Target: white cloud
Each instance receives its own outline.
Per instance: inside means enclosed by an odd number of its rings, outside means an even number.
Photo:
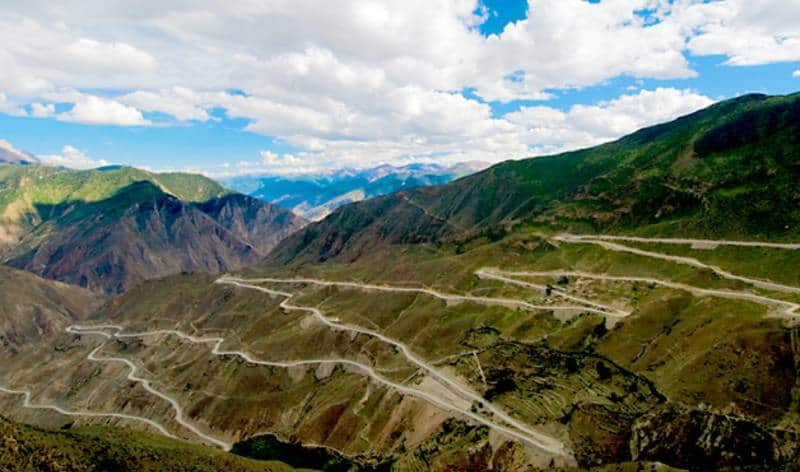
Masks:
[[[585,105],[575,105],[565,112],[549,107],[525,107],[516,112],[508,114],[506,118],[524,129],[522,139],[538,154],[542,154],[570,150],[590,146],[609,141],[647,126],[667,121],[708,106],[714,102],[709,98],[691,91],[668,88],[659,88],[653,91],[643,90],[639,94],[625,95],[611,101],[589,106]]]
[[[793,77],[796,78],[800,78],[800,70],[796,70],[795,72],[794,70]]]
[[[643,127],[670,120],[710,105],[714,100],[692,91],[669,88],[660,88],[653,90],[645,90],[593,105],[576,105],[565,112],[549,106],[525,107],[500,119],[492,118],[488,106],[452,94],[432,95],[422,93],[416,97],[405,97],[393,100],[388,96],[385,105],[390,113],[373,116],[358,116],[349,123],[345,118],[330,129],[336,132],[322,133],[318,127],[298,125],[284,141],[304,151],[285,155],[264,149],[258,161],[242,161],[233,166],[220,165],[218,169],[207,169],[205,173],[216,177],[262,173],[281,174],[314,173],[333,168],[362,168],[388,162],[400,165],[416,162],[447,164],[468,161],[497,161],[565,151],[593,145],[614,139]],[[396,135],[381,132],[385,127],[401,131]],[[246,104],[248,97],[235,97]]]
[[[480,64],[482,70],[496,71],[501,74],[483,73],[478,75],[476,85],[478,94],[488,100],[540,99],[547,96],[546,89],[580,87],[596,84],[620,75],[663,79],[690,77],[694,75],[682,53],[684,46],[685,34],[680,25],[665,16],[659,24],[651,25],[635,12],[649,7],[660,13],[665,13],[669,8],[668,3],[645,0],[604,1],[598,4],[568,0],[538,0],[531,2],[528,18],[506,26],[502,34],[487,39],[485,54]]]
[[[192,120],[204,122],[210,119],[209,114],[202,108],[196,105],[197,94],[185,88],[179,87],[161,91],[157,93],[152,92],[140,91],[134,92],[123,96],[119,98],[119,102],[135,107],[140,110],[151,112],[161,112],[172,116],[181,121],[187,121]]]
[[[690,6],[681,12],[681,19],[698,30],[699,34],[689,40],[688,47],[693,54],[704,55],[725,55],[729,65],[743,66],[765,64],[800,60],[800,30],[797,26],[800,22],[800,2],[780,0],[727,0],[723,2],[702,3]]]
[[[0,162],[17,162],[15,163],[23,162],[34,163],[38,160],[33,156],[26,152],[15,148],[10,142],[0,138]]]
[[[140,87],[159,72],[158,62],[151,53],[123,41],[116,40],[110,34],[107,40],[90,37],[83,31],[92,32],[108,29],[98,24],[89,24],[72,15],[83,9],[80,5],[65,6],[63,10],[59,7],[54,9],[60,17],[44,23],[40,18],[47,15],[40,12],[29,15],[14,13],[18,8],[5,7],[0,16],[0,87],[9,93],[25,96],[32,96],[59,87],[84,88],[118,88],[127,86]],[[131,40],[142,40],[140,36]]]
[[[60,154],[40,155],[36,156],[41,163],[45,165],[78,169],[89,169],[109,165],[109,162],[104,160],[95,160],[91,158],[82,151],[70,145],[65,145]]]
[[[0,113],[7,114],[13,116],[24,116],[27,114],[24,109],[16,104],[9,101],[7,96],[4,93],[0,92]]]
[[[137,126],[145,126],[153,124],[145,119],[139,110],[115,100],[77,92],[49,94],[49,98],[56,100],[67,100],[74,104],[70,110],[54,115],[61,121],[100,125]]]
[[[548,99],[558,90],[598,85],[619,76],[662,79],[691,77],[695,74],[684,54],[723,54],[732,66],[800,59],[800,3],[781,0],[748,1],[654,0],[607,0],[597,4],[579,0],[529,0],[529,18],[508,25],[499,35],[483,38],[475,27],[487,16],[477,0],[345,0],[324,3],[316,0],[227,1],[140,0],[133,9],[124,2],[101,0],[26,0],[0,11],[0,92],[0,113],[24,112],[19,105],[30,105],[31,115],[83,123],[134,126],[162,124],[160,119],[147,120],[143,113],[161,113],[171,117],[168,122],[210,121],[212,108],[222,108],[229,117],[249,120],[246,131],[271,136],[300,148],[293,165],[334,166],[431,159],[495,160],[592,144],[711,102],[695,93],[668,88],[634,94],[607,103],[578,106],[565,112],[549,107],[529,107],[505,117],[493,116],[490,106],[459,94],[468,87],[485,100]],[[53,103],[73,104],[69,111],[58,113]],[[287,165],[282,156],[273,165]],[[646,19],[636,12],[651,11]]]
[[[45,104],[37,102],[31,103],[31,116],[39,118],[45,118],[54,116],[56,112],[54,104]]]
[[[96,72],[117,73],[148,71],[155,71],[158,63],[152,55],[128,44],[117,42],[101,42],[86,38],[78,38],[57,51],[60,60],[72,67],[78,67]]]
[[[265,150],[260,152],[260,156],[265,164],[270,165],[280,164],[285,165],[293,165],[298,163],[298,159],[294,155],[286,153],[282,154],[275,153],[271,151]]]

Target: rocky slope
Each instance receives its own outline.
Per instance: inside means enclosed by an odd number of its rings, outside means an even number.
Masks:
[[[0,350],[0,381],[7,389],[29,389],[34,402],[56,404],[75,412],[117,412],[128,417],[81,417],[76,421],[151,428],[154,421],[171,435],[210,446],[221,444],[260,458],[283,454],[299,466],[335,463],[402,470],[668,470],[672,467],[695,469],[791,470],[798,465],[800,377],[800,251],[793,245],[668,241],[643,237],[614,240],[557,234],[565,229],[618,231],[637,235],[723,234],[782,243],[795,236],[797,97],[748,96],[593,150],[502,165],[441,188],[427,188],[348,206],[279,247],[271,261],[326,262],[257,266],[232,277],[188,273],[147,281],[108,301],[84,322],[89,327],[53,333],[28,351]],[[86,228],[134,225],[196,228],[207,219],[223,230],[251,234],[238,215],[259,218],[245,203],[189,203],[167,196],[161,186],[137,184],[119,211],[92,212],[81,206],[47,211]],[[15,420],[55,428],[72,424],[76,417],[24,407],[19,394],[2,394],[0,408]]]
[[[32,343],[37,343],[61,333],[68,324],[85,318],[99,306],[99,300],[90,292],[84,289],[58,282],[43,279],[33,274],[6,267],[0,265],[0,331],[0,345],[4,350],[13,351],[20,349]]]
[[[35,166],[6,166],[0,169],[0,177],[8,184],[0,196],[5,241],[4,262],[11,266],[108,294],[121,293],[142,280],[184,271],[218,272],[237,269],[259,261],[276,243],[301,227],[305,222],[289,212],[247,196],[231,193],[203,177],[178,174],[154,175],[131,169],[81,172],[57,170]]]

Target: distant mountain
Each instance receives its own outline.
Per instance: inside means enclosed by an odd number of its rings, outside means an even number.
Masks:
[[[293,176],[243,176],[221,180],[224,184],[235,190],[278,205],[291,210],[309,220],[320,220],[340,206],[369,198],[423,186],[443,184],[485,168],[488,164],[480,162],[468,162],[449,166],[443,166],[435,164],[412,164],[400,167],[385,165],[362,170],[348,169],[339,170],[328,174]]]
[[[16,149],[7,141],[0,139],[0,163],[15,164],[31,164],[38,163],[38,159],[34,156],[26,152]]]
[[[0,165],[0,245],[2,260],[10,266],[30,271],[47,278],[59,280],[109,294],[121,293],[142,280],[183,271],[219,272],[241,268],[258,261],[282,239],[303,226],[305,222],[288,211],[247,196],[233,193],[205,177],[186,174],[154,174],[131,168],[112,168],[107,170],[75,171],[37,166]]]
[[[522,223],[607,231],[622,230],[669,234],[716,235],[781,238],[800,234],[800,195],[797,190],[800,179],[800,93],[788,96],[749,95],[722,102],[669,123],[644,129],[612,143],[555,156],[509,161],[446,185],[405,191],[344,207],[281,243],[271,258],[277,262],[300,260],[318,261],[340,256],[351,259],[367,251],[389,244],[417,243],[501,235],[510,227]]]

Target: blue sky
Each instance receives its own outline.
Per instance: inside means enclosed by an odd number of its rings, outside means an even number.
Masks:
[[[749,92],[784,94],[800,90],[799,8],[770,0],[754,5],[743,0],[587,2],[576,0],[505,0],[414,2],[347,1],[329,12],[319,12],[319,3],[298,1],[296,11],[269,7],[232,16],[226,11],[187,11],[175,4],[173,14],[160,15],[159,2],[144,1],[137,16],[91,0],[86,11],[96,2],[96,14],[79,15],[38,0],[0,14],[0,25],[15,40],[0,45],[0,139],[52,162],[82,167],[114,162],[153,169],[202,171],[211,175],[312,172],[333,168],[419,161],[504,160],[582,147],[618,137],[637,128],[684,114],[715,101]],[[206,23],[195,24],[199,13],[215,14]]]

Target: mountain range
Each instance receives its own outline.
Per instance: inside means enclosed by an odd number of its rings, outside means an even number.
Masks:
[[[0,461],[32,457],[41,468],[58,468],[66,454],[80,461],[177,470],[194,462],[206,469],[438,470],[792,470],[800,465],[800,144],[800,94],[775,97],[752,93],[599,146],[568,153],[506,162],[438,185],[411,185],[432,170],[384,168],[314,178],[301,184],[291,179],[239,181],[240,190],[293,206],[322,207],[350,191],[349,178],[362,190],[370,183],[407,181],[406,188],[340,206],[313,224],[270,202],[232,191],[205,177],[185,174],[156,174],[125,167],[79,171],[15,164],[0,165],[0,236],[3,264],[0,277],[0,315],[0,408],[12,421],[0,420],[0,440],[15,446]],[[48,452],[28,454],[23,446]]]
[[[418,187],[443,184],[483,169],[489,165],[481,162],[466,162],[448,166],[436,164],[411,164],[399,167],[387,165],[363,169],[342,169],[320,174],[288,176],[273,176],[269,175],[232,177],[220,181],[228,187],[266,201],[282,206],[311,221],[321,220],[340,206],[378,196]]]
[[[155,174],[131,168],[108,168],[86,171],[77,171],[34,165],[0,165],[0,256],[7,265],[107,294],[119,293],[146,279],[184,271],[222,272],[241,268],[260,261],[278,241],[301,227],[305,222],[288,211],[244,195],[233,193],[214,182],[201,176],[185,174]]]
[[[800,234],[800,199],[796,184],[800,179],[800,168],[795,150],[800,142],[800,95],[773,97],[755,94],[720,103],[675,121],[645,129],[612,143],[566,154],[516,161],[508,161],[449,184],[404,191],[343,207],[321,222],[315,223],[283,242],[271,257],[278,262],[297,260],[320,261],[339,256],[351,259],[369,249],[389,244],[436,242],[449,239],[497,238],[515,226],[540,225],[589,231],[630,231],[678,235],[786,238]]]

